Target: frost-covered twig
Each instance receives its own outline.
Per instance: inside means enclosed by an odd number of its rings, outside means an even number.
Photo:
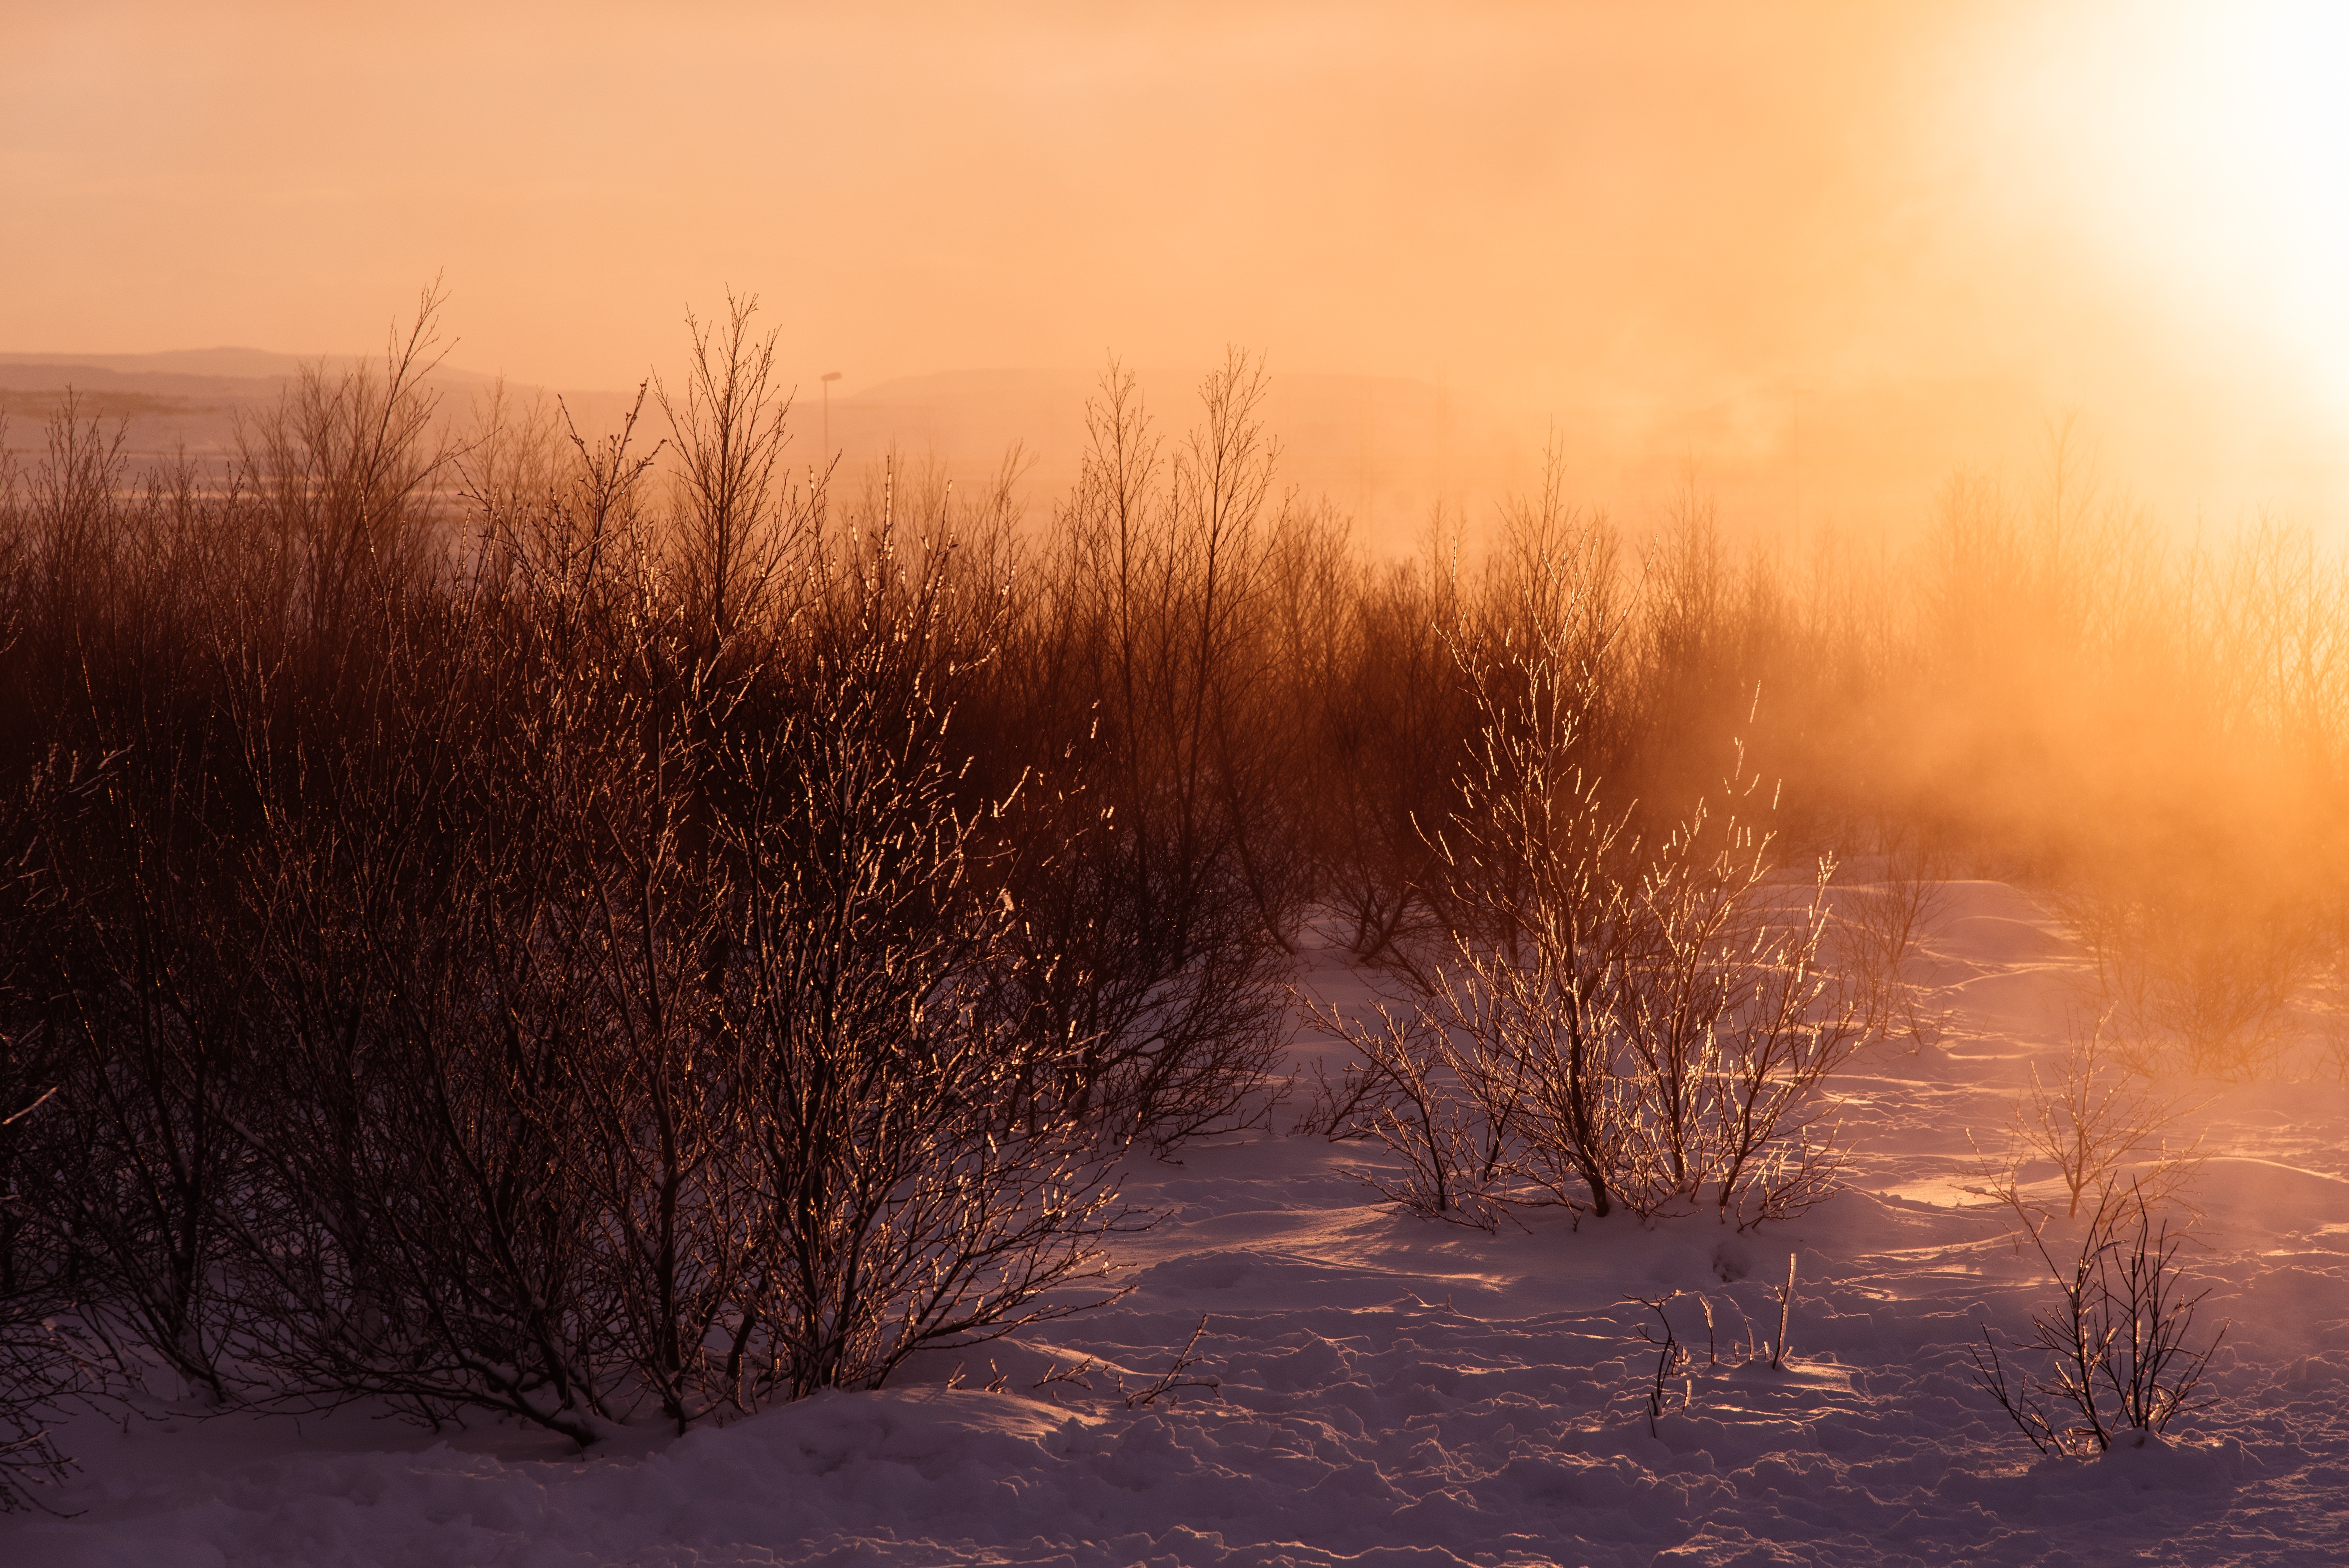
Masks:
[[[1118,1389],[1127,1408],[1133,1409],[1150,1406],[1163,1397],[1173,1405],[1174,1392],[1184,1388],[1205,1388],[1220,1396],[1220,1384],[1218,1379],[1187,1377],[1184,1376],[1196,1362],[1192,1353],[1206,1330],[1208,1319],[1205,1314],[1185,1345],[1164,1374],[1151,1384],[1129,1388],[1121,1376],[1117,1380]]]
[[[1787,1357],[1791,1306],[1795,1293],[1796,1257],[1790,1252],[1785,1285],[1782,1287],[1774,1284],[1770,1287],[1780,1306],[1777,1338],[1768,1346],[1772,1370],[1783,1370]]]
[[[1643,1323],[1637,1328],[1640,1339],[1659,1348],[1659,1359],[1646,1401],[1651,1436],[1658,1435],[1658,1422],[1666,1407],[1668,1384],[1674,1376],[1684,1377],[1683,1410],[1692,1402],[1692,1377],[1684,1376],[1692,1357],[1678,1340],[1665,1307],[1683,1293],[1674,1291],[1658,1298],[1625,1296],[1624,1304],[1636,1304],[1654,1313],[1664,1332],[1661,1339],[1656,1338]]]
[[[1069,1384],[1091,1393],[1093,1386],[1087,1378],[1088,1374],[1099,1368],[1100,1364],[1091,1357],[1064,1367],[1055,1361],[1049,1367],[1045,1375],[1030,1386],[1035,1388],[1043,1388],[1055,1384]]]

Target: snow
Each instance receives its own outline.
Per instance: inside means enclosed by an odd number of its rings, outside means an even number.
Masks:
[[[1799,1220],[1741,1234],[1702,1216],[1652,1225],[1542,1216],[1494,1235],[1396,1216],[1347,1172],[1375,1151],[1275,1133],[1235,1139],[1133,1173],[1127,1191],[1164,1218],[1121,1247],[1131,1295],[1037,1338],[927,1358],[884,1392],[828,1395],[674,1439],[635,1432],[592,1459],[497,1425],[436,1434],[367,1417],[78,1419],[64,1435],[85,1466],[62,1497],[72,1516],[0,1519],[0,1563],[14,1568],[130,1568],[150,1564],[1456,1564],[2335,1563],[2349,1560],[2349,1099],[2330,1084],[2201,1085],[2211,1158],[2195,1186],[2204,1333],[2231,1324],[2213,1367],[2212,1404],[2157,1439],[2086,1460],[2037,1457],[1968,1375],[1982,1323],[2014,1339],[2050,1293],[1973,1184],[1968,1132],[1995,1138],[2031,1064],[2058,1060],[2086,965],[2062,929],[2011,888],[1966,883],[1928,951],[1950,1030],[1937,1047],[1874,1055],[1835,1080],[1854,1158],[1849,1189]],[[1703,1291],[1715,1305],[1714,1360],[1693,1296],[1666,1308],[1696,1362],[1650,1435],[1651,1313],[1622,1297]],[[1160,1376],[1205,1315],[1195,1372],[1221,1384],[1131,1410],[1115,1392]],[[1797,1269],[1786,1369],[1747,1360],[1747,1341],[1773,1336],[1788,1254]],[[1325,955],[1307,977],[1322,995],[1360,997],[1361,980]],[[1092,1390],[1040,1378],[1092,1358]]]

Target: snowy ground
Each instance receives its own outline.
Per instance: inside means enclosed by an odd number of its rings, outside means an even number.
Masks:
[[[435,1436],[346,1413],[329,1420],[81,1422],[67,1436],[87,1467],[66,1495],[75,1517],[0,1520],[0,1563],[17,1568],[147,1564],[1295,1563],[2341,1563],[2349,1557],[2349,1098],[2339,1088],[2268,1085],[2217,1091],[2199,1202],[2206,1325],[2231,1321],[2208,1410],[2172,1428],[2172,1442],[2089,1461],[2038,1459],[1967,1374],[1980,1323],[2017,1336],[2049,1292],[1990,1210],[1962,1191],[1973,1157],[1963,1130],[1999,1128],[2030,1060],[2058,1055],[2079,959],[2038,912],[2010,889],[1966,883],[1931,949],[1955,1026],[1942,1051],[1876,1058],[1837,1080],[1855,1154],[1853,1188],[1796,1222],[1742,1236],[1700,1218],[1647,1229],[1621,1219],[1487,1235],[1389,1214],[1344,1172],[1370,1151],[1302,1138],[1246,1138],[1135,1173],[1128,1191],[1165,1218],[1123,1249],[1136,1289],[1118,1305],[1024,1344],[979,1351],[950,1389],[951,1357],[884,1393],[823,1397],[676,1440],[585,1461],[500,1428]],[[1643,1398],[1655,1359],[1620,1296],[1704,1289],[1717,1304],[1722,1364],[1708,1363],[1702,1321],[1684,1299],[1677,1321],[1698,1343],[1692,1398],[1650,1436]],[[1130,1412],[1101,1373],[1094,1390],[1033,1386],[1052,1362],[1093,1357],[1141,1381],[1163,1371],[1205,1314],[1200,1368],[1222,1391]],[[1798,1258],[1790,1370],[1745,1366],[1736,1303],[1770,1333],[1788,1253]],[[1351,982],[1332,965],[1315,977],[1333,994]]]

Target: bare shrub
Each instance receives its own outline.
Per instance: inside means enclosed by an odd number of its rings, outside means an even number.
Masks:
[[[152,474],[139,490],[125,482],[119,444],[66,400],[20,505],[12,486],[2,538],[26,571],[0,603],[11,645],[1,664],[1,800],[16,795],[5,832],[9,909],[0,919],[0,1025],[15,1072],[39,1080],[36,1095],[0,1089],[0,1117],[31,1109],[0,1131],[6,1194],[0,1274],[47,1302],[35,1319],[69,1318],[119,1373],[162,1364],[215,1399],[221,1397],[217,1214],[234,1191],[235,1135],[217,1113],[216,1094],[238,1074],[243,1042],[237,1005],[248,969],[233,918],[235,784],[217,766],[221,727],[203,678],[202,652],[222,566],[241,550],[219,500],[198,491],[186,461]],[[46,1328],[27,1342],[45,1357],[65,1342]]]
[[[250,882],[280,1072],[239,1110],[260,1182],[239,1229],[240,1349],[292,1398],[375,1395],[431,1418],[471,1406],[524,1418],[587,1445],[647,1399],[680,1429],[719,1408],[879,1382],[925,1344],[976,1342],[1085,1305],[1048,1294],[1100,1273],[1093,1239],[1115,1218],[1103,1148],[1066,1096],[1076,1045],[1019,1006],[1008,904],[979,820],[957,812],[931,661],[976,656],[939,644],[950,551],[926,552],[910,581],[888,539],[812,564],[797,605],[743,591],[717,646],[698,589],[662,571],[625,438],[578,449],[575,477],[488,521],[474,585],[429,616],[395,597],[365,723],[275,694],[265,658],[248,665],[244,762],[268,806]]]
[[[270,807],[249,888],[260,930],[274,1073],[241,1107],[260,1187],[245,1212],[237,1264],[249,1360],[271,1370],[287,1393],[329,1398],[378,1394],[433,1419],[462,1407],[496,1408],[589,1443],[608,1417],[607,1319],[591,1295],[596,1221],[579,1159],[588,1140],[573,1042],[598,1029],[595,932],[583,916],[598,883],[574,813],[583,801],[557,788],[580,759],[519,700],[492,719],[471,629],[456,625],[444,651],[397,638],[375,706],[380,725],[344,729],[318,713],[299,714],[288,745],[258,722],[247,733],[248,765]]]
[[[679,1385],[676,1330],[709,1308],[678,1265],[697,1239],[678,1219],[681,1183],[650,1180],[614,1212],[614,1171],[628,1169],[628,1116],[647,1077],[665,1084],[674,1046],[668,996],[694,997],[701,954],[672,951],[676,798],[694,788],[677,710],[650,704],[644,653],[666,633],[636,490],[645,469],[620,441],[575,447],[575,470],[543,451],[553,432],[523,428],[476,444],[464,474],[480,534],[460,579],[413,587],[386,576],[346,620],[380,653],[373,665],[321,682],[258,635],[232,649],[233,696],[243,767],[263,805],[242,884],[262,965],[259,1009],[274,1071],[233,1102],[254,1184],[234,1214],[241,1357],[271,1379],[254,1396],[316,1402],[374,1395],[431,1420],[470,1407],[522,1417],[586,1444],[649,1389],[669,1415],[698,1414]],[[648,1249],[668,1265],[670,1332],[647,1323],[631,1269]],[[654,1243],[629,1222],[647,1208],[672,1222]]]
[[[2200,1167],[2199,1137],[2173,1148],[2169,1134],[2197,1109],[2177,1095],[2164,1095],[2116,1056],[2100,1016],[2084,1029],[2075,1017],[2070,1029],[2062,1079],[2044,1080],[2035,1063],[2012,1112],[2004,1156],[1985,1161],[1985,1191],[2013,1210],[2033,1206],[2023,1192],[2022,1168],[2028,1160],[2052,1163],[2065,1195],[2065,1218],[2076,1218],[2084,1197],[2104,1192],[2133,1166],[2129,1179],[2149,1202],[2160,1203],[2177,1195]]]
[[[16,1028],[40,1036],[57,1094],[25,1129],[16,1196],[104,1338],[138,1340],[217,1400],[222,1392],[212,1292],[217,1214],[233,1183],[236,1139],[219,1114],[219,1090],[241,1070],[235,1001],[248,972],[233,915],[233,795],[213,764],[222,732],[200,678],[220,517],[186,491],[186,466],[135,496],[124,483],[119,440],[78,419],[70,398],[49,426],[47,450],[33,475],[27,534],[36,596],[20,603],[22,657],[12,657],[11,728],[36,727],[19,867],[41,894],[13,925],[12,961],[22,967]]]
[[[237,1180],[240,1143],[222,1104],[249,1061],[243,995],[252,979],[200,760],[160,724],[125,734],[104,779],[47,812],[36,851],[48,916],[26,933],[39,989],[40,1028],[53,1043],[57,1091],[30,1128],[40,1150],[26,1168],[26,1191],[46,1227],[64,1241],[88,1315],[109,1341],[126,1336],[148,1347],[212,1400],[225,1398],[217,1274],[220,1222]]]
[[[1439,1013],[1415,1008],[1402,1016],[1382,1003],[1372,1010],[1376,1020],[1346,1018],[1333,1008],[1308,1003],[1313,1021],[1357,1053],[1333,1080],[1317,1062],[1315,1091],[1295,1130],[1339,1140],[1375,1139],[1402,1163],[1400,1175],[1368,1167],[1356,1174],[1382,1198],[1411,1213],[1493,1231],[1506,1209],[1501,1191],[1513,1174],[1510,1107],[1496,1118],[1483,1114],[1485,1105],[1467,1088],[1462,1069],[1474,1070],[1452,1047]]]
[[[1790,1344],[1790,1316],[1795,1292],[1796,1255],[1790,1253],[1786,1281],[1783,1287],[1773,1285],[1771,1289],[1779,1308],[1778,1334],[1768,1345],[1771,1368],[1775,1370],[1784,1370],[1788,1357]]]
[[[614,824],[615,862],[585,913],[593,945],[586,962],[599,986],[598,1030],[578,1037],[574,1068],[583,1087],[583,1182],[598,1223],[595,1293],[610,1316],[615,1351],[679,1430],[724,1405],[742,1405],[742,1392],[724,1346],[740,1337],[740,1297],[760,1233],[754,1201],[737,1168],[749,1090],[724,1037],[720,1010],[709,990],[711,954],[722,948],[729,902],[725,884],[698,876],[679,843],[684,813],[665,811],[657,795]]]
[[[1454,802],[1451,757],[1459,745],[1461,696],[1456,667],[1444,641],[1439,583],[1444,563],[1432,552],[1419,561],[1364,569],[1345,595],[1319,650],[1299,650],[1309,683],[1300,733],[1312,769],[1300,787],[1306,792],[1321,871],[1321,897],[1344,923],[1348,947],[1359,960],[1383,963],[1424,923],[1433,852],[1417,824],[1443,820]]]
[[[2310,900],[2253,882],[2234,884],[2182,869],[2159,887],[2111,883],[2076,889],[2064,899],[2064,911],[2095,955],[2098,1008],[2107,1016],[2116,1054],[2141,1072],[2247,1080],[2275,1069],[2299,1030],[2291,1004],[2316,976],[2326,953],[2323,931]]]
[[[1151,1381],[1129,1387],[1121,1375],[1115,1381],[1123,1402],[1128,1410],[1150,1408],[1162,1399],[1172,1408],[1183,1389],[1204,1389],[1220,1398],[1220,1384],[1217,1378],[1190,1375],[1198,1363],[1195,1347],[1207,1330],[1208,1317],[1205,1314],[1182,1349],[1175,1354],[1167,1370]]]
[[[2196,1311],[2206,1292],[2189,1295],[2177,1257],[2185,1242],[2166,1219],[2157,1222],[2147,1198],[2133,1184],[2107,1181],[2099,1188],[2075,1253],[2050,1239],[2050,1221],[2021,1205],[2009,1205],[2056,1289],[2057,1305],[2033,1317],[2033,1346],[2048,1357],[2044,1374],[2010,1367],[1988,1326],[1973,1356],[1976,1377],[2039,1453],[2098,1454],[2119,1443],[2140,1445],[2197,1407],[2194,1397],[2226,1330],[2198,1349],[2191,1342]]]
[[[739,742],[729,763],[747,805],[720,827],[719,843],[740,875],[734,941],[718,1003],[747,1099],[743,1181],[759,1215],[734,1353],[751,1387],[795,1398],[826,1387],[873,1387],[923,1346],[972,1344],[1082,1309],[1090,1302],[1047,1295],[1102,1277],[1098,1239],[1120,1219],[1101,1143],[1061,1086],[1081,1070],[1083,1042],[1034,1008],[1003,1002],[1004,980],[1019,974],[1018,911],[973,864],[987,841],[952,805],[942,745],[946,717],[892,667],[933,603],[935,581],[905,586],[879,578],[856,641],[820,655],[793,725],[778,736]]]
[[[42,1492],[63,1482],[73,1470],[73,1460],[58,1448],[48,1425],[83,1387],[73,1347],[67,1344],[48,1314],[17,1297],[0,1295],[0,1513],[47,1507]]]
[[[585,991],[572,1012],[562,1059],[579,1093],[574,1172],[595,1218],[588,1296],[608,1323],[608,1354],[679,1429],[740,1398],[719,1325],[735,1322],[755,1225],[733,1165],[746,1102],[739,1071],[724,1039],[711,985],[727,948],[731,881],[709,847],[713,738],[738,702],[732,687],[710,681],[691,649],[708,606],[688,589],[680,614],[662,614],[643,489],[653,459],[629,449],[643,394],[617,434],[593,444],[568,431],[576,461],[532,493],[483,470],[470,485],[500,593],[484,630],[506,684],[498,701],[512,733],[497,816],[515,816],[569,847],[548,953],[578,972]],[[523,430],[512,468],[545,468],[546,430]],[[764,612],[762,599],[738,595],[737,614]]]
[[[1661,1336],[1642,1321],[1635,1328],[1640,1339],[1658,1350],[1658,1362],[1647,1385],[1644,1405],[1651,1436],[1658,1436],[1658,1424],[1668,1408],[1671,1380],[1681,1378],[1683,1411],[1692,1407],[1695,1395],[1693,1346],[1680,1339],[1669,1309],[1683,1297],[1693,1298],[1701,1312],[1707,1336],[1707,1369],[1718,1367],[1722,1358],[1713,1298],[1706,1293],[1675,1290],[1655,1298],[1627,1295],[1617,1305],[1639,1306],[1654,1315]],[[1723,1296],[1726,1304],[1737,1309],[1746,1326],[1746,1351],[1743,1366],[1764,1361],[1772,1371],[1785,1371],[1790,1362],[1789,1336],[1791,1314],[1795,1297],[1795,1257],[1790,1253],[1785,1284],[1766,1286],[1778,1309],[1777,1336],[1756,1342],[1751,1318],[1732,1295]]]
[[[1651,1438],[1659,1435],[1658,1424],[1668,1407],[1670,1383],[1675,1377],[1682,1378],[1682,1409],[1686,1409],[1693,1399],[1693,1377],[1688,1375],[1692,1359],[1687,1346],[1679,1340],[1667,1309],[1680,1293],[1674,1292],[1660,1298],[1623,1297],[1624,1304],[1639,1305],[1654,1314],[1662,1333],[1660,1339],[1643,1323],[1639,1326],[1640,1338],[1658,1349],[1658,1362],[1644,1402]],[[1710,1306],[1707,1303],[1706,1320],[1711,1323]]]
[[[236,478],[265,558],[265,583],[244,614],[307,635],[310,647],[332,665],[364,665],[356,634],[388,584],[409,585],[433,571],[445,541],[436,535],[432,489],[450,453],[434,434],[438,398],[425,382],[445,356],[437,324],[444,298],[436,285],[424,291],[407,329],[391,327],[382,366],[362,362],[338,373],[306,366],[280,403],[259,418],[239,423]]]
[[[2321,1077],[2349,1087],[2349,1030],[2344,1027],[2336,1012],[2326,1019],[2317,1047],[2316,1071]]]
[[[1836,929],[1833,941],[1837,965],[1881,1010],[1877,1027],[1885,1037],[1905,1039],[1913,1049],[1938,1042],[1944,1018],[1930,1006],[1928,989],[1909,977],[1909,966],[1918,948],[1947,914],[1951,903],[1945,856],[1937,855],[1920,832],[1902,833],[1881,858],[1875,881],[1843,888],[1836,901]]]
[[[1448,937],[1400,965],[1408,1013],[1370,1023],[1319,1007],[1315,1021],[1359,1052],[1316,1119],[1335,1134],[1371,1132],[1403,1154],[1410,1175],[1395,1193],[1408,1207],[1488,1224],[1495,1205],[1556,1202],[1605,1215],[1619,1203],[1642,1215],[1707,1202],[1743,1224],[1796,1212],[1830,1191],[1840,1162],[1812,1104],[1823,1080],[1865,1037],[1872,1019],[1864,995],[1831,989],[1818,962],[1826,928],[1826,863],[1806,894],[1770,882],[1769,838],[1737,813],[1758,806],[1752,779],[1732,779],[1723,811],[1701,804],[1645,852],[1605,807],[1596,779],[1580,766],[1587,677],[1567,640],[1584,625],[1580,584],[1597,580],[1594,536],[1545,542],[1526,598],[1529,640],[1498,665],[1461,655],[1481,722],[1455,814],[1434,842]]]

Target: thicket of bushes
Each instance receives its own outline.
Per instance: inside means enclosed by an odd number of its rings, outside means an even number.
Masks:
[[[2056,486],[2035,513],[1954,482],[1912,552],[1737,550],[1695,500],[1638,545],[1549,483],[1497,521],[1481,554],[1439,538],[1414,562],[1369,557],[1330,510],[1281,492],[1247,360],[1210,377],[1195,428],[1167,441],[1112,371],[1076,491],[1023,521],[1014,469],[976,500],[895,469],[862,487],[785,463],[786,404],[746,304],[695,332],[691,376],[652,399],[667,434],[582,440],[551,410],[492,403],[455,439],[424,390],[430,303],[381,369],[310,377],[246,434],[227,483],[125,472],[116,435],[64,411],[38,459],[0,489],[0,1344],[64,1377],[54,1320],[69,1306],[84,1348],[160,1359],[216,1399],[386,1398],[423,1416],[488,1407],[589,1441],[634,1410],[675,1421],[884,1377],[918,1346],[997,1333],[1094,1299],[1118,1158],[1260,1118],[1286,1024],[1290,958],[1316,920],[1358,955],[1470,1012],[1532,974],[1520,1013],[1555,1017],[1561,979],[1619,1048],[1656,1056],[1630,1078],[1730,1088],[1678,1118],[1594,1106],[1611,1132],[1514,1147],[1511,1177],[1649,1209],[1699,1193],[1784,1208],[1832,1164],[1801,1157],[1802,1095],[1881,1006],[1854,1023],[1822,904],[1758,925],[1776,867],[1827,850],[2062,882],[2138,1003],[2141,1042],[2224,1066],[2254,1057],[2285,994],[2330,952],[2345,691],[2336,568],[2274,529],[2217,553],[2168,552],[2146,525]],[[2248,930],[2291,962],[2266,1004],[2181,1011],[2160,977]],[[1766,1111],[1762,1140],[1715,1137],[1733,1101]],[[1621,951],[1578,971],[1593,908]],[[1613,903],[1561,903],[1559,875],[1605,886]],[[28,1426],[0,1464],[53,1459]],[[1754,1049],[1716,1049],[1733,1012]],[[1728,775],[1779,783],[1724,800]],[[1680,865],[1684,908],[1651,879]]]
[[[1514,1206],[1561,1206],[1604,1218],[1620,1205],[1645,1218],[1707,1204],[1742,1227],[1799,1212],[1834,1190],[1841,1152],[1817,1128],[1819,1087],[1857,1048],[1898,1026],[1905,944],[1873,912],[1851,911],[1842,924],[1871,941],[1830,944],[1832,859],[1820,858],[1808,887],[1777,879],[1768,796],[1742,769],[1647,842],[1583,756],[1586,727],[1602,696],[1592,676],[1611,629],[1584,608],[1603,591],[1588,535],[1549,539],[1525,583],[1524,624],[1498,644],[1507,657],[1455,644],[1476,718],[1449,816],[1428,830],[1438,933],[1398,940],[1389,963],[1402,995],[1364,1019],[1317,1006],[1314,1019],[1354,1050],[1336,1078],[1320,1069],[1301,1130],[1378,1140],[1401,1159],[1401,1178],[1365,1175],[1386,1196],[1413,1212],[1493,1229]],[[1564,614],[1541,614],[1536,597],[1548,597]]]
[[[671,494],[626,438],[559,455],[504,434],[453,457],[429,452],[417,338],[378,376],[309,381],[252,440],[230,487],[123,486],[101,431],[60,419],[15,522],[11,752],[6,979],[6,1311],[17,1326],[69,1314],[87,1350],[161,1360],[214,1400],[383,1398],[427,1418],[484,1407],[592,1442],[609,1422],[648,1408],[677,1423],[830,1387],[872,1387],[921,1346],[987,1337],[1100,1296],[1098,1238],[1122,1217],[1109,1167],[1129,1140],[1166,1142],[1230,1116],[1267,1062],[1269,1029],[1233,1041],[1181,1027],[1185,1006],[1233,1009],[1257,973],[1201,984],[1191,970],[1230,935],[1188,934],[1157,994],[1081,1035],[1057,1005],[1134,924],[1076,814],[1026,803],[1067,780],[983,779],[949,740],[957,693],[985,658],[1002,598],[937,539],[901,545],[893,516],[832,529],[773,470],[781,431],[762,345],[740,312],[700,342],[694,385],[672,401],[680,473]],[[1070,942],[1036,933],[1011,891],[1045,879],[1105,884]]]

